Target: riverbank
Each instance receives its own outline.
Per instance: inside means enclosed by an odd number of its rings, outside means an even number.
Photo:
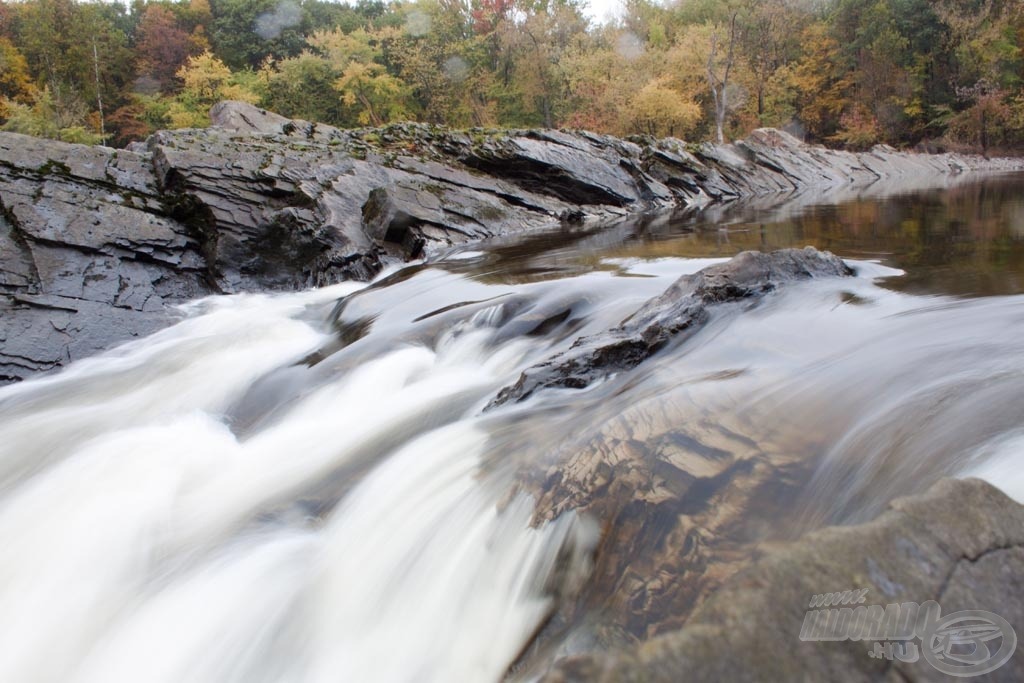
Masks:
[[[213,108],[213,128],[161,132],[127,150],[80,146],[4,133],[0,141],[0,382],[16,381],[157,330],[174,319],[170,306],[210,294],[249,291],[284,291],[372,277],[388,264],[424,257],[447,246],[569,223],[595,223],[643,212],[712,205],[743,198],[876,187],[896,182],[946,179],[972,172],[1024,169],[1024,161],[962,156],[904,154],[883,146],[860,155],[804,145],[782,132],[764,129],[733,145],[689,144],[675,139],[630,141],[582,132],[533,131],[454,131],[415,124],[349,131],[281,117],[241,103],[227,102]]]

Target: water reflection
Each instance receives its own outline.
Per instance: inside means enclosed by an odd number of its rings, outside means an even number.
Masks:
[[[729,257],[747,249],[767,251],[786,247],[811,245],[852,259],[875,260],[906,271],[906,276],[887,280],[885,286],[904,292],[966,296],[986,296],[1024,292],[1024,173],[972,180],[948,187],[908,191],[882,199],[870,192],[839,203],[817,203],[805,197],[800,201],[785,201],[781,198],[712,208],[699,212],[636,217],[605,228],[568,228],[515,241],[496,241],[475,259],[443,263],[445,268],[488,282],[521,282],[560,278],[597,269],[619,271],[623,261],[675,257]]]

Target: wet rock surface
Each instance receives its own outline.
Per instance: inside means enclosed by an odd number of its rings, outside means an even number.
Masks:
[[[125,151],[81,146],[2,133],[0,144],[0,382],[17,380],[158,329],[173,318],[168,306],[211,293],[293,289],[373,276],[387,263],[422,257],[451,245],[572,222],[596,222],[628,214],[754,196],[877,182],[881,179],[1013,168],[1015,162],[966,157],[904,155],[882,148],[860,155],[808,147],[782,132],[762,129],[736,145],[691,145],[672,139],[639,143],[584,132],[536,131],[452,131],[419,124],[399,124],[380,129],[347,130],[286,118],[238,102],[214,106],[210,129],[161,132]]]
[[[1024,508],[983,480],[944,480],[924,494],[894,500],[887,511],[870,523],[849,527],[830,527],[815,531],[792,543],[771,549],[722,584],[720,589],[694,610],[685,624],[642,642],[562,657],[540,677],[548,683],[564,682],[762,680],[930,681],[951,680],[922,657],[918,662],[903,662],[868,656],[874,641],[803,642],[799,638],[811,597],[827,592],[866,589],[865,606],[936,600],[944,617],[963,610],[983,610],[994,613],[1018,628],[1024,619],[1018,568],[1024,556]],[[1024,674],[1024,660],[1018,650],[1006,663],[977,680],[1016,681]],[[993,641],[991,654],[995,654],[1000,641]]]
[[[808,247],[804,249],[784,249],[769,253],[745,251],[724,264],[709,267],[695,274],[681,277],[661,296],[651,301],[616,328],[594,337],[578,339],[569,350],[526,370],[515,384],[500,391],[490,406],[526,399],[540,389],[557,387],[580,389],[618,372],[629,370],[670,343],[682,342],[699,329],[709,318],[709,306],[742,301],[752,302],[784,283],[819,277],[851,276],[854,272],[835,255]]]
[[[726,262],[684,276],[609,331],[577,340],[570,349],[529,368],[515,384],[501,390],[491,405],[518,401],[534,395],[555,415],[562,400],[585,406],[589,424],[601,425],[576,437],[569,435],[552,450],[532,454],[529,435],[509,450],[526,452],[515,492],[525,490],[536,499],[535,524],[545,523],[571,511],[584,515],[604,530],[591,577],[575,596],[561,601],[551,621],[518,665],[527,676],[559,655],[551,650],[569,642],[584,650],[626,647],[682,627],[695,609],[760,552],[759,542],[775,535],[761,526],[764,520],[785,518],[788,506],[813,471],[814,463],[802,454],[815,449],[793,446],[817,438],[807,426],[778,424],[757,413],[704,402],[683,383],[675,390],[657,391],[624,407],[609,398],[636,373],[628,372],[643,363],[648,375],[657,374],[658,351],[686,342],[715,315],[740,314],[780,288],[816,278],[848,277],[854,272],[836,255],[809,248],[743,253]],[[695,379],[712,382],[731,378],[707,376]],[[568,393],[549,390],[591,388]],[[726,393],[716,400],[736,401]],[[544,469],[533,466],[537,461],[549,463]],[[515,430],[530,428],[517,422]]]
[[[944,677],[927,664],[888,666],[867,654],[873,643],[802,643],[798,636],[811,594],[868,587],[874,603],[938,600],[945,612],[980,608],[1024,623],[1024,604],[1013,603],[1002,615],[1002,592],[1021,582],[1015,568],[1024,532],[1024,509],[982,482],[948,482],[918,502],[899,501],[870,533],[859,527],[834,528],[791,542],[826,523],[820,512],[849,493],[869,518],[876,512],[857,496],[853,483],[866,469],[836,480],[836,488],[822,494],[813,484],[822,456],[836,441],[829,422],[848,419],[840,394],[809,395],[779,411],[777,392],[752,397],[743,359],[706,371],[696,364],[679,371],[681,356],[711,346],[738,316],[758,316],[751,308],[775,291],[814,277],[845,277],[852,273],[837,257],[810,249],[747,254],[680,279],[609,332],[580,339],[569,351],[537,364],[498,396],[497,402],[532,396],[518,421],[513,410],[508,433],[518,434],[504,450],[503,462],[522,458],[514,493],[526,490],[537,502],[533,523],[540,525],[570,513],[582,514],[602,530],[589,577],[572,595],[560,595],[550,621],[512,669],[512,680],[588,681],[753,680],[846,680],[843,667],[851,665],[851,679],[938,680]],[[571,406],[587,423],[557,417]],[[1017,680],[1019,663],[994,679]],[[857,451],[849,454],[850,469],[864,468]],[[897,443],[899,436],[879,434],[883,441]],[[813,403],[840,404],[816,410]]]

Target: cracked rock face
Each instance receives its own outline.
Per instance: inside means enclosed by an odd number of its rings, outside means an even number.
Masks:
[[[385,264],[426,256],[447,246],[558,225],[562,221],[598,221],[633,213],[771,193],[791,193],[907,175],[948,175],[966,170],[1004,168],[1007,162],[946,155],[930,157],[900,154],[882,147],[862,155],[808,147],[782,132],[762,129],[736,145],[689,145],[674,139],[636,143],[584,132],[537,131],[454,131],[418,124],[398,124],[375,130],[346,130],[282,117],[244,103],[226,102],[213,107],[210,129],[161,132],[127,150],[80,146],[0,132],[0,382],[17,380],[158,329],[173,319],[168,306],[212,293],[293,289],[373,277]]]
[[[198,242],[183,225],[167,216],[147,157],[131,152],[63,144],[10,134],[0,135],[0,343],[0,382],[18,380],[34,372],[50,369],[110,347],[114,343],[153,332],[172,319],[166,306],[213,292],[205,281],[205,263]]]
[[[683,675],[690,680],[764,680],[947,681],[953,679],[924,661],[902,662],[868,656],[872,641],[804,642],[799,638],[811,597],[825,592],[866,589],[865,606],[936,600],[943,616],[963,610],[983,610],[997,614],[1019,630],[1024,621],[1024,601],[1018,568],[1024,557],[1024,508],[985,481],[946,479],[924,494],[895,500],[876,520],[859,526],[824,528],[768,553],[724,583],[718,591],[694,611],[685,625],[634,646],[562,658],[540,679],[547,682],[675,682]],[[1008,662],[977,680],[1018,682],[1024,674],[1024,661],[1018,650]]]

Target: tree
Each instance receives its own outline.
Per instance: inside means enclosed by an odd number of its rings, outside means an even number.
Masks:
[[[299,55],[276,62],[268,61],[260,71],[260,76],[265,82],[265,94],[260,103],[266,108],[289,117],[340,125],[349,125],[355,121],[346,116],[346,110],[334,89],[334,85],[340,75],[325,58],[310,51],[306,51]]]
[[[398,29],[383,29],[371,32],[360,28],[348,35],[339,31],[319,32],[310,37],[310,44],[325,56],[332,68],[340,74],[333,85],[345,105],[358,108],[357,119],[359,123],[377,125],[404,118],[410,113],[409,87],[390,73],[380,61],[383,56],[384,45],[398,35]]]
[[[1012,0],[938,0],[935,4],[935,10],[949,28],[953,38],[957,63],[957,86],[962,87],[971,87],[976,83],[984,81],[1003,89],[1019,88],[1024,77],[1024,15],[1019,2]]]
[[[204,127],[209,124],[208,112],[213,105],[222,100],[239,100],[254,103],[258,102],[260,96],[241,83],[238,74],[233,74],[227,66],[210,52],[189,58],[179,70],[177,75],[184,85],[166,113],[171,128]]]
[[[852,86],[849,72],[841,62],[838,43],[829,33],[828,26],[819,21],[807,26],[802,35],[804,54],[792,69],[788,81],[795,93],[794,107],[800,122],[812,139],[822,141],[836,134],[840,118],[849,105]]]
[[[68,102],[56,103],[47,87],[35,93],[30,104],[24,104],[17,102],[7,102],[6,107],[7,120],[1,129],[7,131],[83,144],[96,144],[103,141],[102,136],[91,131],[87,125],[87,108],[79,100],[76,106],[71,106]]]
[[[883,132],[878,120],[870,108],[862,103],[856,101],[840,118],[840,130],[830,137],[830,141],[837,142],[848,148],[856,150],[864,150],[879,142],[882,137]]]
[[[36,100],[37,90],[31,78],[27,61],[17,48],[6,38],[0,37],[0,120],[6,119],[8,115],[8,103],[30,104]]]
[[[701,116],[700,107],[695,102],[686,100],[680,93],[667,86],[663,80],[654,79],[641,88],[633,98],[630,107],[636,131],[657,137],[672,136],[685,136],[692,132]]]
[[[9,39],[14,37],[15,34],[13,28],[15,14],[7,3],[2,0],[0,0],[0,37]]]
[[[161,91],[169,93],[178,90],[180,83],[175,75],[189,57],[198,53],[192,35],[181,26],[176,16],[164,6],[152,4],[147,6],[139,22],[136,34],[136,45],[135,49],[138,60],[138,72],[140,76],[151,78],[158,84]]]
[[[48,105],[36,108],[39,113],[50,111],[60,120],[77,118],[79,106],[93,107],[98,114],[90,125],[102,132],[102,112],[105,107],[117,106],[126,99],[127,88],[134,76],[134,60],[124,31],[125,17],[124,7],[97,3],[78,4],[70,0],[35,0],[20,9],[18,27],[18,43],[37,81],[48,88]]]
[[[1003,144],[1010,139],[1014,126],[1014,112],[1008,100],[1007,93],[991,82],[983,79],[971,87],[958,89],[958,94],[962,99],[971,103],[969,107],[952,118],[947,129],[947,137],[954,142],[980,147],[983,154],[987,154],[991,146]]]
[[[647,59],[641,64],[641,58],[626,58],[615,46],[622,31],[610,28],[599,42],[574,47],[563,56],[560,64],[565,72],[569,111],[565,120],[566,124],[573,127],[622,134],[636,132],[637,122],[633,121],[630,101],[649,78]]]
[[[407,112],[406,99],[407,91],[403,83],[398,79],[386,73],[383,66],[373,63],[364,63],[352,61],[345,69],[335,83],[335,87],[342,95],[343,101],[350,106],[358,104],[361,108],[359,119],[360,123],[376,126],[406,117]]]
[[[769,87],[776,72],[785,65],[796,59],[800,53],[799,35],[809,20],[809,15],[795,10],[791,3],[786,0],[747,0],[746,10],[742,18],[745,27],[742,33],[741,49],[753,78],[754,89],[756,94],[756,112],[760,121],[770,115],[768,110]]]
[[[504,83],[509,86],[504,115],[512,122],[553,128],[561,117],[560,105],[566,102],[567,76],[561,66],[562,58],[585,38],[587,22],[576,5],[552,3],[549,7],[527,12],[524,16],[515,19],[509,18],[501,22],[496,30],[500,48],[508,57]]]
[[[280,59],[296,56],[308,47],[303,34],[309,29],[308,16],[303,7],[293,0],[210,0],[213,19],[208,33],[216,55],[231,69],[240,70],[245,68],[258,69],[267,58]]]
[[[951,95],[947,70],[943,65],[950,59],[948,31],[934,10],[934,3],[924,0],[840,0],[832,19],[832,34],[837,43],[839,57],[848,73],[853,95],[859,106],[866,106],[879,127],[882,138],[891,143],[915,142],[927,131],[929,103],[946,104]],[[855,119],[866,120],[862,113],[850,112]]]
[[[734,12],[730,18],[726,29],[716,27],[711,34],[706,69],[707,79],[712,97],[717,140],[719,144],[724,143],[724,127],[726,115],[737,103],[730,100],[730,77],[735,61],[735,49],[737,38],[737,19],[738,13]]]
[[[466,106],[466,86],[475,84],[473,65],[486,58],[476,50],[478,39],[470,28],[471,18],[461,3],[447,3],[422,2],[408,6],[406,30],[389,32],[389,38],[383,41],[379,62],[383,63],[389,72],[408,86],[410,98],[410,113],[428,122],[468,125],[470,108]],[[417,30],[415,21],[429,24],[430,31]]]

